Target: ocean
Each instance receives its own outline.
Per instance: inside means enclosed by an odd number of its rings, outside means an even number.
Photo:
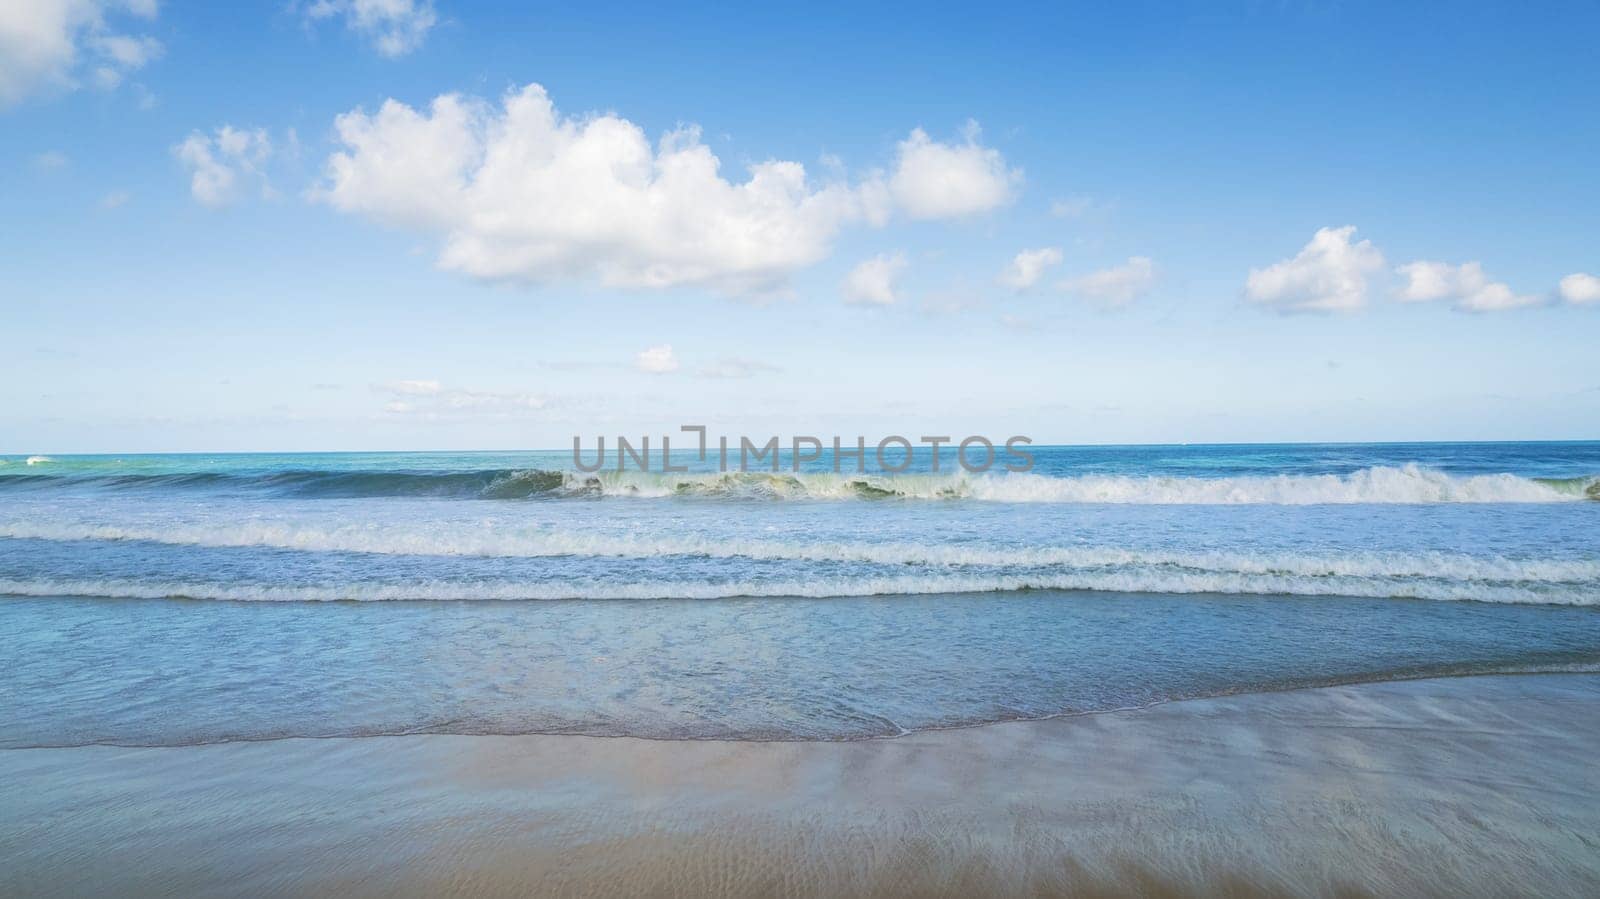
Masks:
[[[579,734],[677,739],[844,740],[1134,707],[1195,697],[1459,674],[1600,670],[1600,442],[1560,443],[1034,447],[1031,472],[971,474],[921,453],[905,473],[834,474],[829,457],[778,473],[575,471],[571,452],[0,457],[0,747],[171,746],[281,738],[402,734]]]

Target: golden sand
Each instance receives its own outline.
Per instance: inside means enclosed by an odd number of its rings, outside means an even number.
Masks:
[[[506,737],[433,736],[279,741],[161,749],[93,748],[0,751],[0,894],[6,895],[749,895],[1600,895],[1600,675],[1534,675],[1374,684],[1191,701],[1134,711],[989,726],[854,743],[668,742],[564,736]]]

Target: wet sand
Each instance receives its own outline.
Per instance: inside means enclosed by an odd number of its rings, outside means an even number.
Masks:
[[[1600,675],[1528,675],[1411,681],[1188,701],[1134,711],[995,725],[855,743],[670,742],[565,736],[302,739],[158,749],[100,747],[0,751],[0,895],[876,895],[1600,895]]]

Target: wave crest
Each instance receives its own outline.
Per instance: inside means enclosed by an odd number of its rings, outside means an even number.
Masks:
[[[503,499],[630,498],[681,497],[748,500],[962,500],[1016,503],[1194,504],[1199,505],[1266,504],[1298,505],[1325,504],[1529,503],[1600,500],[1600,476],[1561,479],[1527,478],[1511,474],[1455,475],[1417,465],[1372,467],[1345,474],[1209,477],[943,473],[939,474],[705,473],[608,472],[592,474],[543,469],[495,469],[459,472],[290,470],[262,474],[194,473],[81,476],[34,474],[0,475],[0,487],[45,489],[76,486],[112,489],[180,490],[184,489],[241,490],[310,498],[422,497]]]

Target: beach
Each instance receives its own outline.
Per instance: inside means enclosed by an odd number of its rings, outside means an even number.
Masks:
[[[919,459],[916,471],[840,475],[827,460],[791,472],[573,472],[562,453],[203,454],[35,457],[0,477],[0,895],[1361,895],[1580,896],[1600,891],[1600,677],[1599,443],[1034,447],[1034,472],[973,475]]]
[[[1441,678],[1218,697],[1112,712],[926,732],[890,739],[770,742],[538,736],[422,736],[268,740],[164,748],[89,747],[0,751],[0,893],[11,895],[327,895],[1071,895],[1593,895],[1600,882],[1600,771],[1592,756],[1600,736],[1600,675],[1566,674]]]
[[[936,5],[543,4],[409,0],[170,3],[159,0],[0,0],[0,311],[0,899],[43,897],[1428,897],[1600,897],[1600,186],[1600,0],[1555,5],[1329,3]]]

